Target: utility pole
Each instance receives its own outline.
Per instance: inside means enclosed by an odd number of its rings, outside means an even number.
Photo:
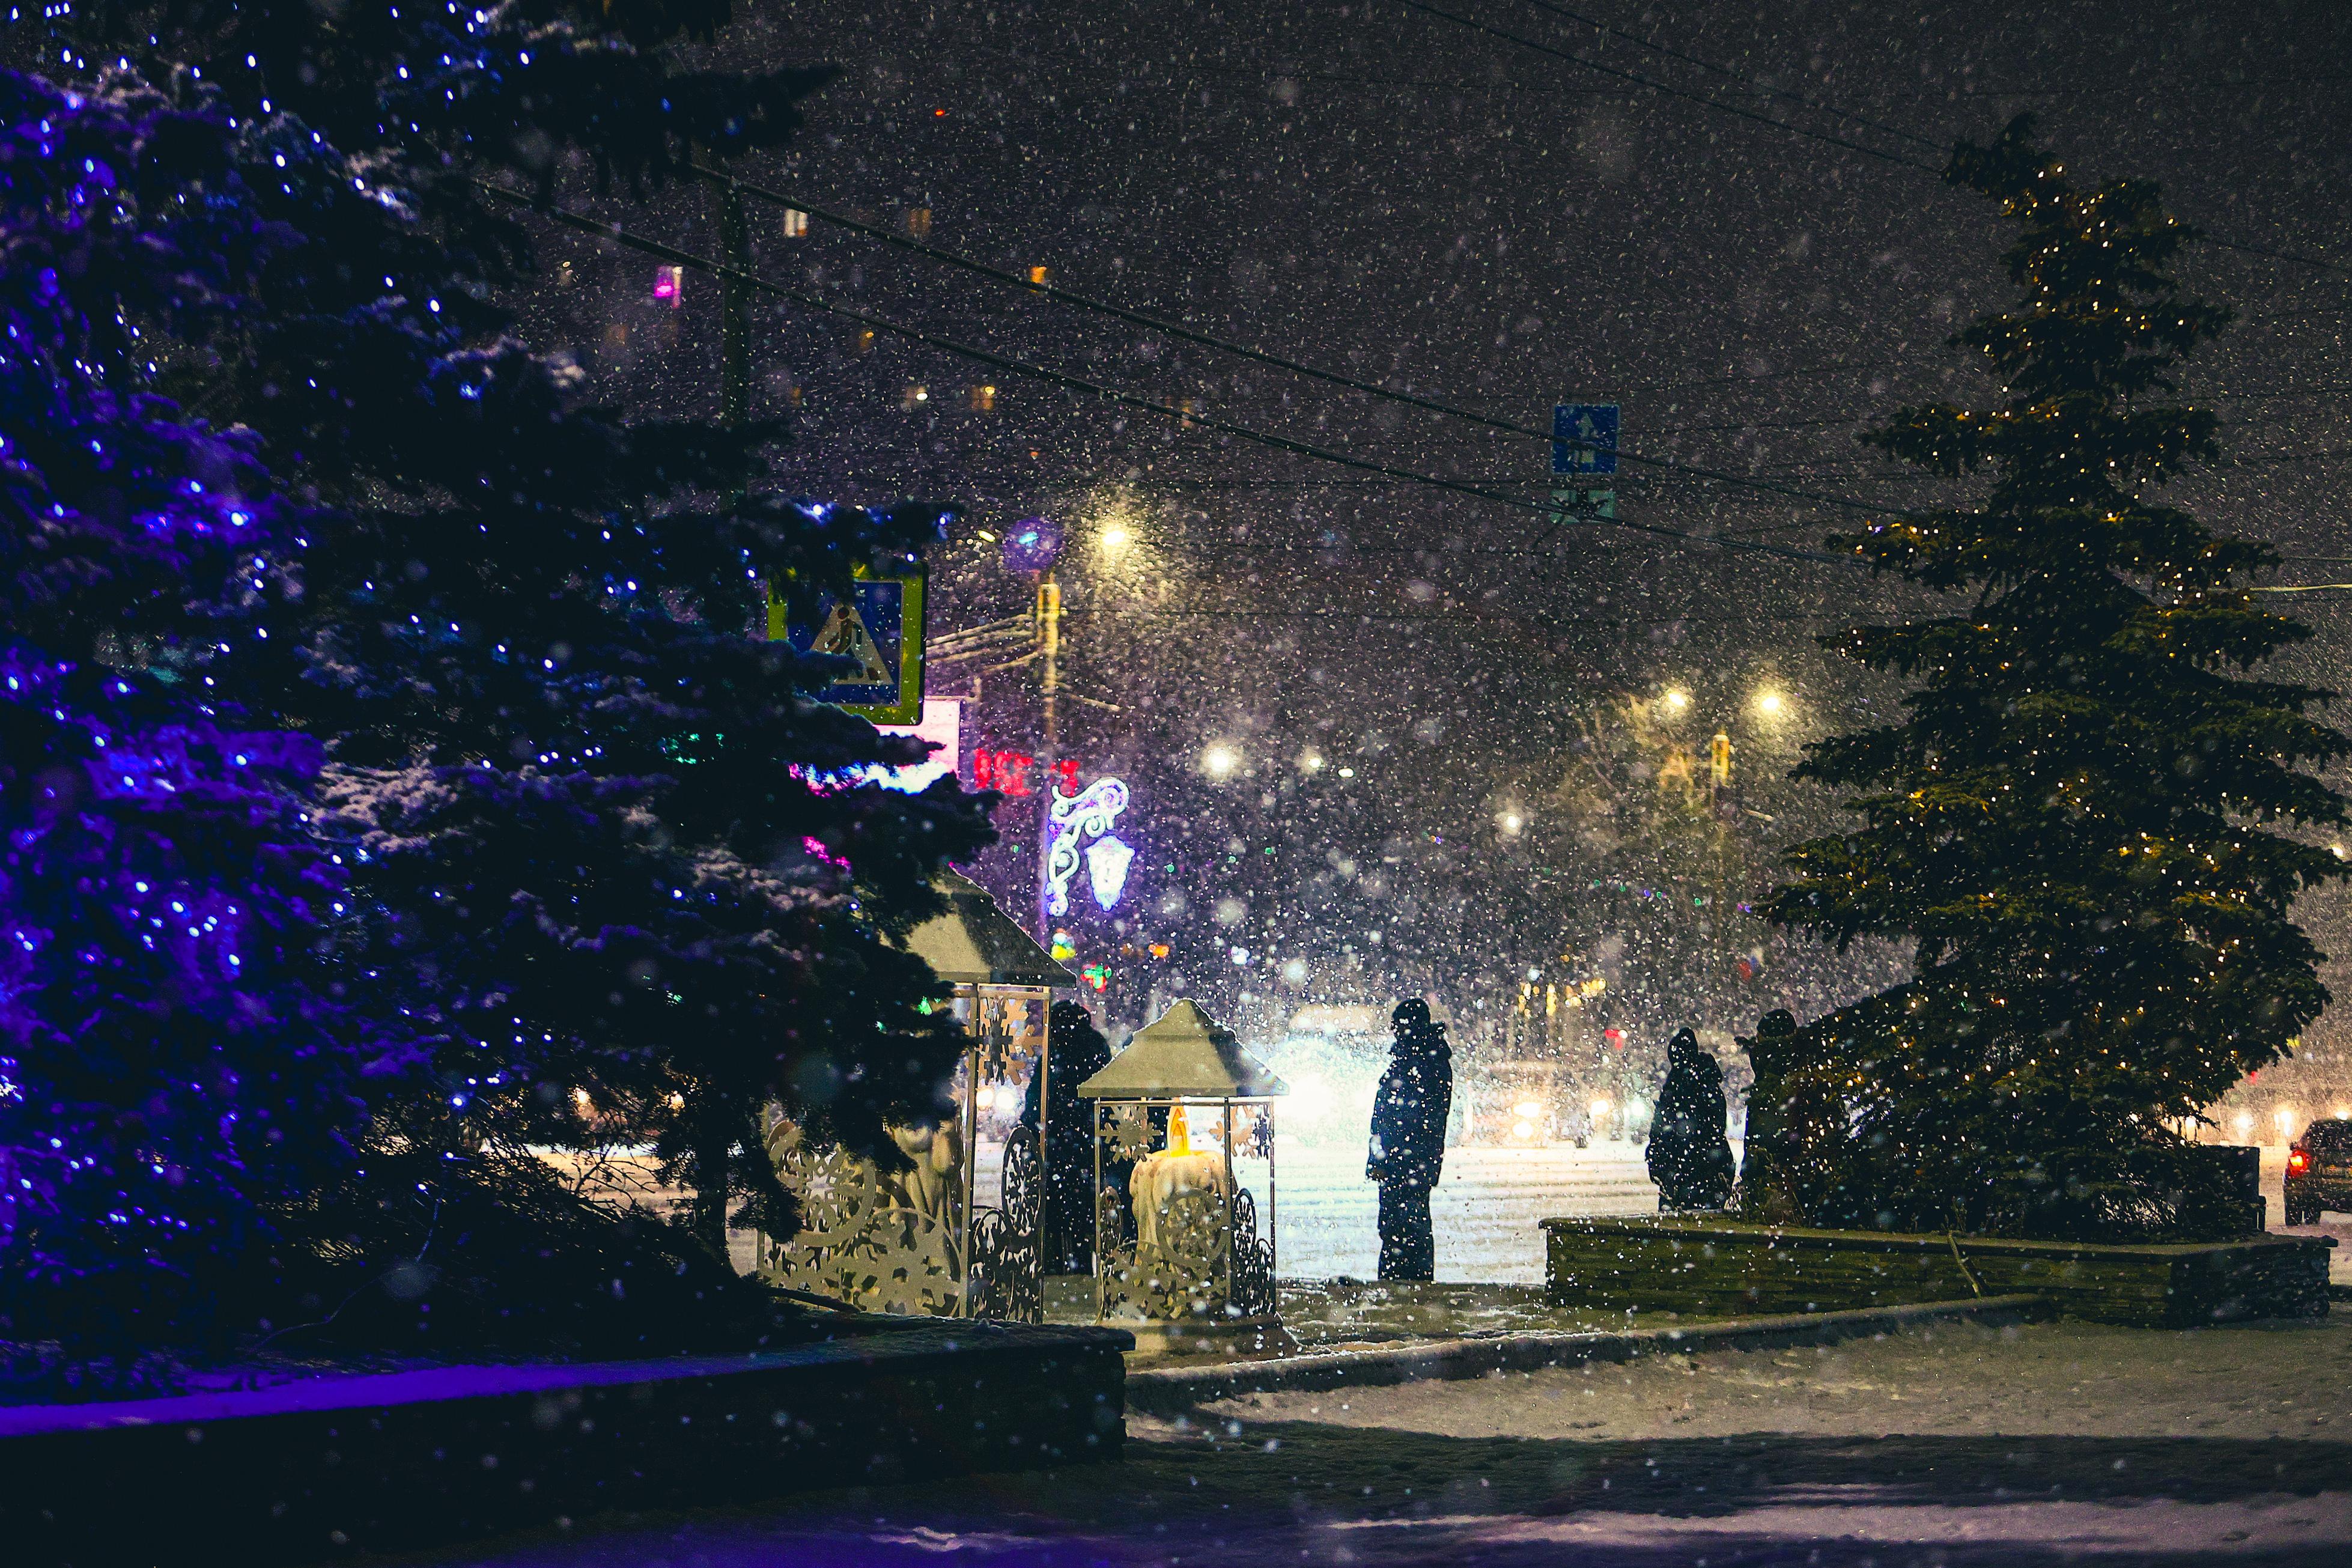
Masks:
[[[1051,883],[1050,858],[1055,830],[1053,810],[1057,794],[1058,729],[1057,719],[1059,623],[1062,615],[1060,588],[1050,563],[1039,574],[1035,609],[1041,657],[1043,740],[1039,761],[1041,805],[1037,900],[1039,943],[1051,951],[1053,924],[1049,908]]]
[[[721,275],[721,425],[732,430],[749,420],[751,410],[751,355],[749,341],[749,292],[741,276],[749,266],[747,228],[743,198],[732,177],[709,183],[709,210],[728,270]],[[725,173],[725,165],[706,152],[702,154],[709,164]]]

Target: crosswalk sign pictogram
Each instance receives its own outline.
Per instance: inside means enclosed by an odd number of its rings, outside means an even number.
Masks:
[[[860,567],[847,597],[821,595],[804,612],[771,595],[769,637],[787,642],[798,652],[826,655],[852,661],[829,686],[812,695],[878,723],[907,724],[920,721],[925,664],[925,579],[919,564],[903,575],[871,574]]]

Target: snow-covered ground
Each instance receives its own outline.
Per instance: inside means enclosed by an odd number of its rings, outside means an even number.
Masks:
[[[1554,1215],[1654,1213],[1657,1192],[1648,1178],[1641,1152],[1622,1143],[1603,1143],[1581,1152],[1574,1148],[1454,1149],[1446,1156],[1444,1177],[1432,1195],[1438,1278],[1441,1281],[1534,1284],[1543,1280],[1541,1219]],[[1364,1178],[1362,1141],[1303,1142],[1286,1139],[1276,1146],[1276,1232],[1279,1270],[1285,1279],[1372,1278],[1378,1268],[1377,1189]],[[976,1202],[984,1207],[996,1202],[1001,1147],[987,1142],[982,1146]],[[1261,1217],[1268,1205],[1264,1167],[1244,1163],[1237,1173],[1255,1195]]]
[[[2352,1561],[2352,1319],[2163,1333],[2061,1322],[1998,1329],[1955,1323],[1831,1347],[1716,1352],[1463,1382],[1258,1397],[1210,1407],[1179,1422],[1132,1417],[1127,1458],[1108,1466],[818,1495],[681,1520],[602,1522],[441,1558],[502,1568],[897,1568],[916,1563],[1049,1568],[1349,1563],[1360,1568],[1478,1563],[1487,1568],[1727,1568],[1727,1564],[1971,1568],[2143,1564],[2338,1565]]]
[[[1538,1284],[1544,1279],[1541,1219],[1557,1215],[1654,1214],[1657,1198],[1639,1149],[1606,1141],[1583,1151],[1570,1145],[1519,1149],[1455,1149],[1448,1152],[1444,1178],[1433,1194],[1438,1279],[1450,1282]],[[1276,1149],[1279,1270],[1286,1279],[1370,1279],[1377,1271],[1377,1190],[1364,1179],[1362,1142],[1335,1139],[1308,1142],[1286,1140]],[[2334,1235],[2340,1242],[2330,1261],[2333,1279],[2352,1284],[2352,1215],[2330,1213],[2319,1226],[2296,1227],[2291,1234]],[[2272,1229],[2281,1231],[2284,1149],[2263,1149],[2263,1180]],[[982,1145],[978,1203],[994,1204],[1001,1148]],[[1241,1171],[1265,1213],[1265,1182],[1245,1164]]]
[[[1442,1181],[1431,1194],[1439,1280],[1533,1284],[1543,1280],[1542,1218],[1562,1215],[1655,1213],[1658,1197],[1637,1148],[1607,1142],[1592,1148],[1457,1149],[1448,1152]],[[1288,1279],[1373,1278],[1378,1264],[1377,1188],[1364,1178],[1365,1152],[1360,1142],[1278,1148],[1277,1243],[1281,1273]]]

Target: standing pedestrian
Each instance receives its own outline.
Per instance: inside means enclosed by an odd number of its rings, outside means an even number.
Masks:
[[[1434,1269],[1430,1191],[1440,1178],[1453,1087],[1451,1054],[1444,1026],[1433,1021],[1427,1003],[1415,997],[1400,1004],[1392,1013],[1392,1058],[1380,1083],[1371,1121],[1367,1177],[1379,1184],[1380,1277],[1383,1280],[1432,1280]]]
[[[1647,1153],[1648,1170],[1659,1189],[1661,1212],[1719,1210],[1732,1189],[1735,1171],[1726,1132],[1727,1104],[1720,1068],[1712,1055],[1701,1047],[1693,1030],[1683,1028],[1674,1036],[1668,1049],[1668,1070],[1657,1100]]]
[[[1756,1037],[1738,1041],[1751,1058],[1753,1079],[1748,1093],[1742,1160],[1738,1181],[1738,1207],[1743,1217],[1774,1223],[1792,1222],[1800,1216],[1790,1184],[1792,1157],[1789,1074],[1795,1066],[1796,1023],[1789,1010],[1769,1012],[1759,1020]]]
[[[1024,1132],[1034,1137],[1043,1118],[1046,1144],[1041,1222],[1044,1268],[1048,1274],[1092,1273],[1096,1220],[1094,1105],[1076,1093],[1077,1086],[1109,1064],[1111,1050],[1084,1005],[1066,1000],[1055,1002],[1049,1009],[1046,1103],[1041,1108],[1037,1074],[1031,1077],[1019,1124]],[[1130,1162],[1107,1162],[1105,1180],[1123,1193]]]

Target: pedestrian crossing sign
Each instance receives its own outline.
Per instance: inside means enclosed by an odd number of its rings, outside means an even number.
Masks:
[[[921,721],[925,655],[925,579],[919,565],[904,574],[883,574],[858,567],[847,596],[822,594],[805,605],[789,604],[771,591],[769,605],[769,638],[786,642],[798,653],[827,656],[850,661],[828,685],[813,692],[814,697],[878,723],[908,724]]]

